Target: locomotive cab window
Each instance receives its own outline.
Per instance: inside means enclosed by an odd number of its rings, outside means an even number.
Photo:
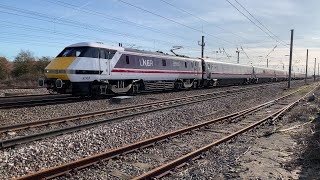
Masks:
[[[162,59],[162,65],[165,66],[166,66],[166,60],[164,59]]]
[[[99,56],[99,52],[98,50],[100,49],[96,48],[90,47],[88,48],[78,56],[81,57],[85,57],[98,58]]]
[[[187,68],[187,62],[185,62],[185,68]]]
[[[129,58],[129,56],[126,56],[126,64],[129,64],[130,63]]]
[[[64,49],[57,57],[81,57],[98,58],[99,56],[99,50],[98,48],[90,47],[68,47]]]
[[[68,47],[64,49],[57,57],[77,57],[81,55],[82,53],[86,51],[87,47]]]

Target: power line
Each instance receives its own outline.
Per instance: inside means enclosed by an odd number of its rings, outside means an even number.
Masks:
[[[233,34],[233,35],[243,39],[247,40],[247,39],[239,35],[225,29],[217,25],[213,24],[202,18],[194,14],[189,12],[189,11],[183,9],[176,6],[171,3],[168,2],[164,0],[159,0],[162,1],[164,3],[168,4],[170,6],[176,8],[174,9],[178,9],[178,10],[190,15],[191,16],[207,23],[210,24],[214,25],[215,27],[228,33]]]
[[[274,51],[277,46],[276,44],[273,48],[265,57],[266,58]]]
[[[113,16],[111,14],[107,14],[92,10],[87,9],[85,8],[79,9],[75,7],[75,5],[61,1],[58,0],[54,1],[50,0],[46,0],[47,2],[60,6],[67,8],[72,9],[83,12],[100,17],[114,21],[122,23],[131,25],[137,27],[149,30],[153,32],[158,33],[172,37],[178,37],[182,39],[185,39],[185,37],[180,36],[180,35],[162,31],[154,28],[136,23],[131,21]]]
[[[213,35],[205,32],[203,31],[192,27],[177,21],[166,17],[161,15],[148,10],[138,6],[122,0],[117,0],[120,2],[127,5],[131,6],[135,8],[143,11],[166,20],[172,22],[176,24],[178,24],[189,29],[202,33],[212,37],[220,40],[230,44],[234,44],[232,42],[228,41]]]
[[[243,8],[248,14],[262,26],[271,34],[275,37],[280,41],[284,43],[286,46],[287,43],[282,40],[276,35],[272,32],[264,25],[256,18],[240,3],[236,0],[234,1]]]
[[[0,8],[7,10],[10,9],[8,10],[14,11],[19,13],[23,13],[24,14],[19,14],[11,12],[5,11],[0,11],[0,13],[4,13],[34,19],[42,21],[64,25],[71,26],[88,30],[93,30],[99,32],[106,32],[111,33],[115,35],[137,39],[139,39],[147,41],[152,42],[156,41],[157,43],[168,44],[172,45],[178,43],[174,43],[162,40],[146,38],[141,36],[134,35],[126,33],[120,33],[116,31],[111,29],[93,25],[91,24],[83,23],[66,19],[60,19],[56,22],[57,17],[48,16],[48,15],[28,10],[18,8],[9,6],[1,5],[0,3]]]
[[[3,8],[1,9],[6,9],[6,11],[2,11],[0,10],[0,13],[4,13],[8,14],[13,15],[29,18],[48,22],[53,23],[70,26],[80,28],[87,30],[91,30],[104,33],[104,32],[108,32],[108,34],[112,33],[118,36],[127,37],[137,39],[139,39],[150,42],[156,42],[162,44],[172,45],[176,45],[180,43],[174,42],[170,42],[162,40],[155,39],[151,39],[139,36],[129,34],[119,33],[111,29],[106,28],[97,26],[96,28],[94,25],[90,24],[83,23],[72,20],[73,21],[64,18],[57,21],[57,17],[51,16],[44,14],[28,10],[18,8],[9,6],[1,5],[0,3],[0,9]],[[192,48],[191,46],[185,45],[183,46],[187,48]],[[8,9],[15,12],[19,12],[18,13],[8,12]],[[48,31],[48,29],[45,30]],[[54,31],[56,31],[55,28]]]
[[[234,1],[238,4],[255,20],[263,27],[267,30],[262,29],[260,26],[259,26],[252,20],[240,10],[233,4],[228,0],[225,0],[233,7],[245,17],[252,23],[267,35],[272,39],[273,39],[277,42],[283,45],[284,46],[288,47],[288,44],[280,39],[280,38],[273,33],[267,28],[258,20],[242,5],[236,0]],[[300,57],[296,54],[293,52],[297,57],[302,58]],[[271,33],[273,36],[270,35]],[[267,32],[268,30],[269,32]],[[270,32],[270,34],[268,33]]]
[[[251,59],[249,57],[242,47],[241,48],[241,49],[248,59]]]
[[[259,26],[252,20],[240,10],[232,3],[228,0],[225,0],[233,7],[246,18],[254,25],[257,27],[267,35],[271,38],[275,40],[275,41],[280,43],[279,40],[278,40],[274,37],[272,36],[266,31]],[[286,43],[285,46],[287,46]]]

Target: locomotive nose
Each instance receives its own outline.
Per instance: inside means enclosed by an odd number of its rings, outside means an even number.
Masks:
[[[69,80],[69,78],[66,71],[67,71],[69,66],[75,61],[76,57],[58,57],[56,58],[50,62],[50,63],[45,69],[45,74],[46,78],[53,79]]]

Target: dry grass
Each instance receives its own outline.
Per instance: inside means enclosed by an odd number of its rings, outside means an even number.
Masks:
[[[36,88],[38,87],[37,80],[39,78],[35,77],[20,77],[22,78],[17,78],[13,79],[5,80],[0,81],[0,89],[19,89],[24,88],[22,89]]]
[[[305,102],[304,105],[297,108],[289,115],[288,121],[292,122],[294,121],[304,123],[304,122],[313,121],[304,126],[302,126],[291,134],[296,141],[297,145],[295,149],[295,159],[287,164],[294,168],[298,167],[302,167],[300,177],[300,179],[319,179],[320,175],[320,110],[319,112],[320,101],[319,97],[316,93],[316,100],[311,102]]]

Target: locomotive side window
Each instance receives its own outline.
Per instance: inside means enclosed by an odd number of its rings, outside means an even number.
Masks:
[[[162,59],[162,65],[165,66],[166,66],[166,60],[164,59]]]
[[[187,68],[187,62],[185,62],[185,68]]]
[[[129,64],[130,63],[129,58],[129,56],[126,56],[126,64]]]
[[[105,49],[100,49],[100,56],[98,56],[102,59],[107,59],[108,51]]]
[[[115,50],[109,50],[109,54],[108,59],[112,59],[116,52]]]

